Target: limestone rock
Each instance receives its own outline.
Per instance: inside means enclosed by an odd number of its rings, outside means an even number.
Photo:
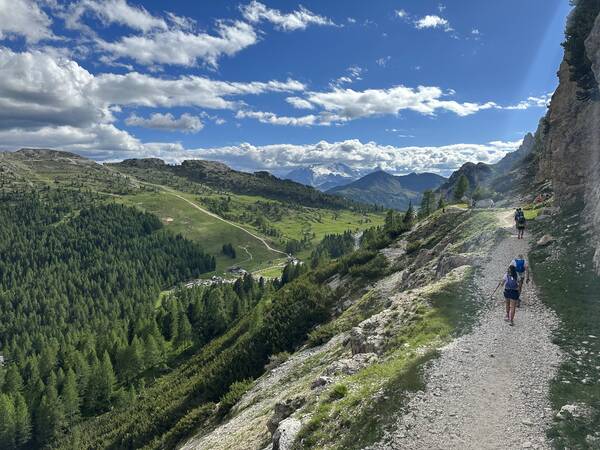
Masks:
[[[548,234],[544,234],[539,240],[538,239],[537,246],[545,246],[550,244],[556,241],[556,238]]]
[[[438,279],[444,276],[454,269],[461,266],[473,264],[472,257],[462,254],[448,254],[444,255],[439,259],[436,271],[436,276]]]
[[[303,397],[294,397],[294,398],[285,400],[284,402],[277,402],[274,407],[274,413],[267,423],[267,427],[271,433],[275,432],[282,421],[290,416],[299,408],[305,403],[306,399]]]
[[[291,450],[295,440],[302,426],[301,420],[289,417],[280,422],[278,427],[274,433],[272,438],[273,446],[273,450]]]
[[[344,375],[351,375],[356,373],[363,368],[371,364],[375,363],[378,359],[377,355],[373,353],[364,353],[355,355],[351,358],[346,358],[333,362],[330,366],[326,368],[325,373],[330,376],[343,374]]]
[[[427,249],[421,249],[415,259],[414,264],[417,267],[421,267],[434,258],[435,254],[433,250]]]
[[[325,386],[332,383],[333,379],[330,377],[321,375],[314,380],[311,385],[311,389],[314,389]]]
[[[588,405],[580,403],[573,404],[568,404],[563,406],[555,417],[562,420],[570,417],[577,418],[584,418],[589,417],[592,413],[591,409]]]
[[[559,85],[553,95],[547,115],[542,119],[535,138],[539,142],[536,146],[535,178],[534,182],[540,183],[546,180],[551,180],[555,198],[555,204],[560,207],[569,207],[582,202],[584,206],[582,216],[583,222],[593,225],[592,237],[589,243],[595,250],[594,262],[596,270],[600,273],[600,182],[600,160],[598,156],[598,117],[600,117],[600,101],[587,101],[581,98],[580,93],[581,89],[572,78],[570,65],[565,57],[558,71]],[[585,53],[591,64],[591,69],[596,82],[600,82],[600,15],[595,20],[591,30],[585,41]]]
[[[351,349],[353,355],[368,353],[378,353],[382,350],[385,343],[383,337],[375,333],[369,334],[369,328],[354,327],[350,333],[350,338],[349,342]]]

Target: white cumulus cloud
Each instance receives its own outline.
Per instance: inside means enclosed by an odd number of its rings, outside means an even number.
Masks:
[[[310,102],[306,100],[299,97],[286,97],[286,102],[290,104],[295,108],[300,109],[313,109],[314,107]]]
[[[147,32],[153,29],[167,29],[167,23],[161,18],[151,15],[146,9],[141,6],[133,6],[128,4],[126,0],[81,0],[70,5],[68,11],[65,15],[65,23],[68,28],[90,30],[82,21],[86,15],[94,16],[106,25],[114,24],[123,25],[136,30]]]
[[[11,39],[21,35],[29,43],[36,43],[42,40],[54,38],[51,28],[52,21],[40,7],[36,2],[25,0],[0,0],[0,40]]]
[[[247,111],[241,110],[236,113],[236,119],[252,118],[257,120],[260,122],[274,125],[293,126],[307,126],[317,124],[317,116],[313,115],[309,115],[297,117],[279,116],[271,112],[255,111]]]
[[[409,110],[426,115],[432,115],[441,110],[450,111],[460,116],[466,116],[482,110],[496,107],[494,102],[478,103],[466,102],[462,103],[452,100],[445,100],[449,93],[444,93],[441,88],[432,86],[420,86],[416,88],[412,88],[400,85],[387,89],[369,89],[362,91],[337,88],[328,92],[308,92],[306,100],[312,104],[320,107],[326,111],[337,115],[343,121],[376,115],[397,114],[404,110]]]
[[[447,31],[451,31],[452,29],[447,19],[441,17],[436,15],[427,15],[415,21],[415,26],[417,29],[442,28]]]
[[[175,118],[171,113],[154,113],[148,118],[139,117],[138,115],[134,114],[130,115],[125,121],[127,125],[169,131],[180,131],[188,133],[195,133],[201,130],[204,126],[199,117],[184,112],[179,118]]]
[[[326,17],[320,16],[301,6],[300,5],[299,10],[288,13],[283,13],[276,9],[272,9],[257,1],[253,0],[252,2],[240,8],[245,19],[252,23],[257,23],[264,20],[273,23],[275,27],[284,31],[291,31],[304,29],[311,25],[335,25],[332,21]]]
[[[193,66],[200,60],[213,67],[217,67],[219,59],[223,56],[231,56],[257,42],[257,35],[254,29],[250,24],[241,21],[227,22],[221,21],[217,23],[216,35],[205,33],[192,33],[179,29],[173,29],[135,36],[126,36],[115,42],[98,41],[99,48],[109,53],[112,59],[130,59],[144,65],[166,64],[170,65]]]
[[[549,106],[551,98],[554,93],[549,93],[541,96],[531,96],[524,100],[516,104],[503,107],[503,109],[510,110],[525,110],[534,107],[545,107]]]

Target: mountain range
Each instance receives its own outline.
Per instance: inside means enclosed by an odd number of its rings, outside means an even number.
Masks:
[[[402,176],[392,175],[382,170],[378,170],[348,184],[330,189],[326,192],[332,194],[363,203],[369,203],[389,208],[403,210],[407,208],[411,202],[416,205],[420,203],[423,191],[430,189],[436,189],[445,182],[446,178],[432,173],[410,174]]]

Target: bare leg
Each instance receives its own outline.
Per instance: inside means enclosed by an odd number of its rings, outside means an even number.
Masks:
[[[509,317],[511,325],[513,323],[515,314],[517,301],[515,300],[510,300],[510,315]]]
[[[510,310],[510,300],[508,299],[507,298],[505,302],[506,306],[506,320],[509,320]]]

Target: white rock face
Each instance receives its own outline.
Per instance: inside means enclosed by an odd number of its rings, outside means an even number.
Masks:
[[[273,436],[273,450],[291,450],[293,446],[294,441],[300,430],[302,425],[301,421],[295,418],[289,417],[281,422],[278,427]]]
[[[551,180],[558,206],[569,206],[584,200],[583,218],[592,228],[589,234],[591,244],[595,249],[594,265],[600,274],[600,182],[600,158],[598,129],[600,129],[600,101],[586,101],[578,99],[579,87],[576,82],[571,80],[570,67],[565,59],[558,70],[559,85],[553,96],[548,112],[540,127],[543,137],[543,141],[536,178],[537,182]],[[597,17],[593,27],[585,42],[586,55],[591,62],[591,68],[597,82],[600,82],[600,17]]]
[[[564,419],[569,417],[578,418],[588,417],[591,413],[590,407],[584,404],[579,404],[568,404],[563,406],[557,414],[556,417],[559,419]]]
[[[552,236],[547,234],[545,235],[544,235],[538,240],[537,245],[540,246],[545,246],[557,240]]]

